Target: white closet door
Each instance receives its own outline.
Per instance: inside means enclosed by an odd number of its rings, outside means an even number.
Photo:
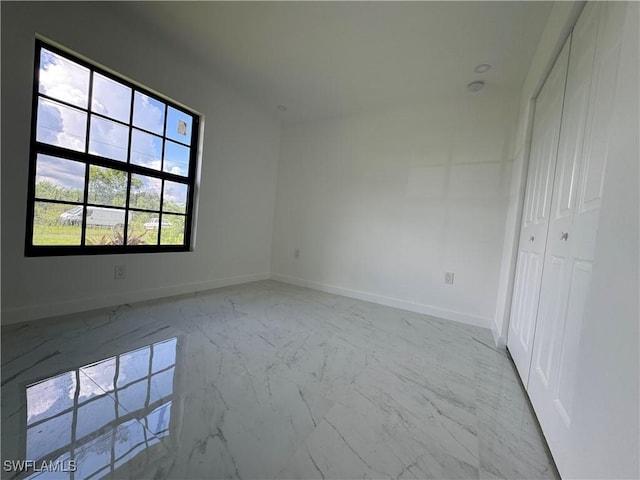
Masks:
[[[569,42],[567,41],[537,98],[536,102],[523,215],[518,251],[515,281],[507,344],[525,386],[527,385],[533,345],[543,264],[551,203],[565,84],[569,51]]]
[[[561,475],[571,448],[568,442],[571,435],[573,406],[578,399],[574,398],[575,381],[579,367],[577,362],[584,310],[588,298],[604,176],[612,106],[615,92],[620,36],[621,22],[611,14],[614,9],[595,1],[587,4],[572,34],[571,50],[549,227],[528,391],[531,400]]]

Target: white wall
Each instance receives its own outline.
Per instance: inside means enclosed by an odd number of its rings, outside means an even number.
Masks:
[[[197,62],[175,48],[173,43],[156,32],[130,22],[118,3],[71,2],[67,3],[2,3],[2,320],[3,324],[246,281],[268,277],[280,133],[279,123],[251,106],[222,85]],[[204,114],[205,122],[196,246],[195,252],[183,253],[24,258],[24,246],[34,47],[36,32],[135,80]],[[118,264],[127,265],[127,279],[118,281],[113,280],[113,267]]]
[[[283,126],[274,229],[272,268],[274,278],[490,328],[494,317],[506,210],[511,174],[508,154],[512,147],[509,141],[514,134],[517,96],[492,91],[490,86],[479,94],[470,94],[462,85],[458,99],[384,112]],[[455,284],[444,285],[445,270],[455,272]],[[294,258],[295,248],[300,250],[299,259]]]

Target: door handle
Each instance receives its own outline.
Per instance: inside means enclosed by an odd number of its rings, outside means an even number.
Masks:
[[[535,238],[534,234],[533,236],[532,234],[529,239],[530,242],[534,242]]]
[[[562,232],[561,235],[561,240],[566,241],[568,240],[568,234],[569,236],[568,232]]]

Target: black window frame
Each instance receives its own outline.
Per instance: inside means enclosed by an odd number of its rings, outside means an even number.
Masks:
[[[25,243],[25,257],[79,255],[93,255],[135,253],[182,252],[192,251],[192,239],[200,126],[200,115],[165,97],[159,95],[142,86],[75,55],[44,40],[37,38],[35,42],[34,71],[33,81],[29,169]],[[88,69],[89,73],[88,101],[86,109],[39,92],[41,52],[43,48]],[[37,141],[38,104],[41,97],[86,113],[86,135],[84,152]],[[38,154],[51,155],[59,158],[78,161],[85,165],[83,200],[78,202],[36,198],[36,171]],[[36,202],[82,206],[83,210],[80,245],[33,245],[33,239]],[[92,99],[93,77],[96,73],[131,88],[131,100],[130,117],[128,123],[120,121],[108,116],[92,111]],[[127,159],[123,161],[112,159],[89,153],[90,132],[92,116],[108,120],[129,127],[127,153]],[[111,168],[126,172],[128,180],[124,207],[120,207],[91,203],[88,198],[90,166]],[[92,207],[124,210],[123,245],[94,245],[86,243],[87,210]],[[154,134],[162,140],[162,163],[159,170],[131,163],[131,139],[134,128],[142,132]],[[162,136],[133,125],[133,108],[136,91],[164,104],[164,130]],[[136,174],[156,178],[162,181],[160,191],[160,204],[157,212],[129,206],[130,197],[131,177]],[[157,245],[127,245],[130,212],[158,214]],[[190,148],[188,175],[185,177],[164,171],[164,153],[167,140]],[[190,143],[184,143],[168,137],[166,125],[170,107],[192,118]],[[164,181],[180,183],[187,186],[185,214],[163,210]],[[184,216],[184,228],[183,245],[160,245],[164,214]]]

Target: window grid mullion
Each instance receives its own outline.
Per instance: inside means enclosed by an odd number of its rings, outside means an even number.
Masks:
[[[35,197],[35,202],[46,203],[60,204],[67,205],[83,206],[87,205],[82,202],[70,201],[53,199],[41,198]]]
[[[92,110],[91,103],[91,99],[90,97],[88,109],[77,105],[76,105],[65,100],[50,96],[45,93],[38,92],[38,97],[58,103],[70,108],[81,111],[89,115],[93,115],[102,119],[107,120],[126,127],[133,127],[137,130],[158,137],[163,137],[157,133],[140,126],[134,125],[132,115],[135,96],[132,89],[131,112],[129,122],[126,122]],[[187,147],[190,147],[190,145],[179,140],[170,139],[170,140]],[[91,70],[91,76],[93,76],[94,70]],[[140,92],[147,96],[149,96],[146,93]],[[163,101],[164,104],[167,101]]]
[[[147,408],[149,407],[151,395],[151,379],[153,370],[152,365],[153,367],[154,347],[154,343],[150,347],[149,362],[147,379],[147,393],[144,406]]]
[[[128,140],[127,157],[127,165],[128,169],[127,179],[128,177],[127,190],[125,200],[125,220],[123,228],[123,246],[128,245],[128,236],[130,197],[132,178],[133,174],[130,168],[131,162],[131,156],[132,148],[131,144],[132,140],[133,124],[133,115],[135,94],[135,90],[132,89],[131,94],[130,107]]]
[[[83,210],[81,229],[81,238],[80,245],[85,248],[86,245],[86,236],[87,214],[86,204],[88,203],[88,196],[90,176],[90,167],[87,161],[85,159],[85,182],[83,196],[83,202],[85,206]],[[88,154],[89,150],[91,119],[91,115],[87,112],[86,119],[86,128],[85,149],[83,153]],[[92,101],[93,87],[93,70],[89,69],[88,107],[90,107]]]
[[[133,173],[160,178],[166,178],[171,181],[188,185],[189,183],[189,177],[182,176],[134,164],[129,164],[121,161],[75,151],[66,149],[53,145],[38,143],[36,148],[38,153],[58,157],[63,159],[85,163],[89,162],[96,165],[114,169],[130,171]]]
[[[162,245],[161,239],[162,237],[162,226],[164,214],[163,215],[163,210],[165,183],[166,180],[163,178],[161,184],[159,213],[158,230],[158,236],[157,245]],[[162,153],[161,169],[163,173],[165,170],[165,157],[166,147],[167,137],[166,139],[167,128],[168,106],[165,105],[165,111],[163,132]]]
[[[76,369],[75,372],[76,382],[76,386],[74,394],[71,435],[70,460],[75,460],[75,452],[77,436],[78,414],[78,403],[80,392],[80,369]],[[73,470],[70,474],[70,480],[74,480],[74,473]]]
[[[120,362],[120,355],[116,355],[115,360],[115,368],[113,381],[114,395],[114,424],[111,430],[111,449],[110,470],[113,475],[114,470],[115,458],[115,451],[116,435],[119,424],[119,411],[118,388],[117,384],[119,376]]]
[[[65,100],[53,97],[47,94],[38,91],[38,97],[41,98],[52,101],[53,102],[62,104],[64,106],[77,110],[81,111],[84,113],[90,114],[91,113],[88,109],[69,102]],[[94,72],[90,71],[90,79],[93,73]],[[89,98],[89,104],[90,102],[90,97]]]

